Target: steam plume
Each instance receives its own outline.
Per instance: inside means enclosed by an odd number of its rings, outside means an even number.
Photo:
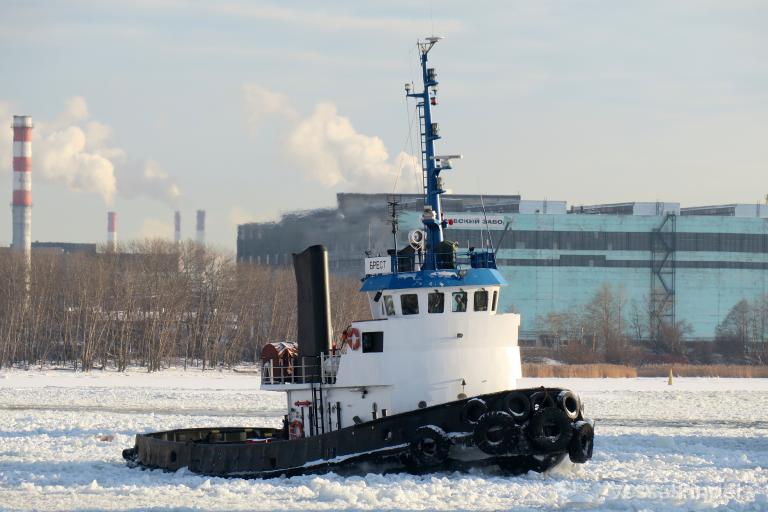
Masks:
[[[268,116],[284,120],[285,128],[281,138],[286,158],[298,165],[310,179],[327,187],[341,187],[353,191],[378,191],[391,188],[397,176],[418,171],[419,163],[417,159],[403,152],[391,158],[382,140],[378,137],[359,133],[348,118],[340,115],[332,103],[321,103],[317,105],[311,115],[302,118],[284,95],[250,83],[243,88],[251,127],[259,127]]]
[[[63,185],[72,190],[99,194],[108,204],[117,194],[129,197],[141,195],[152,197],[172,204],[180,195],[180,190],[174,179],[161,169],[155,161],[129,157],[122,149],[113,145],[111,127],[92,119],[86,101],[81,97],[74,97],[67,100],[64,110],[51,121],[40,121],[36,123],[33,160],[35,180]],[[10,158],[6,158],[6,137],[0,137],[0,168],[6,169]],[[6,104],[0,103],[0,123],[10,127],[10,110]]]

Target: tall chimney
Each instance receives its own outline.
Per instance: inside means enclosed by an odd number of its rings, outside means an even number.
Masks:
[[[205,217],[206,215],[205,210],[197,210],[196,215],[196,239],[198,243],[202,245],[205,244]]]
[[[116,228],[117,216],[116,212],[112,211],[109,211],[107,217],[107,249],[110,253],[116,251],[117,247],[117,232]]]
[[[181,213],[177,210],[174,214],[174,240],[177,244],[181,242]]]
[[[31,158],[31,141],[33,124],[31,116],[13,116],[13,185],[12,208],[12,247],[24,251],[29,257],[31,249],[31,207],[32,203],[31,180],[32,163]]]

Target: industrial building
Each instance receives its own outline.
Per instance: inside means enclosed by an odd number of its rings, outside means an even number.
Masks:
[[[46,250],[51,253],[68,254],[76,254],[93,255],[97,254],[97,244],[93,243],[52,242],[32,242],[31,247],[33,252],[36,252]]]
[[[493,246],[497,251],[497,264],[509,283],[501,297],[501,308],[521,313],[521,340],[535,340],[545,334],[542,324],[548,314],[583,307],[605,283],[624,296],[627,306],[651,309],[659,320],[688,322],[692,329],[687,338],[704,342],[714,338],[717,326],[737,302],[766,295],[768,275],[768,206],[760,204],[736,204],[681,208],[679,203],[624,203],[568,207],[564,201],[529,201],[514,195],[503,196],[445,195],[443,204],[449,226],[445,238],[457,241],[461,247]],[[251,223],[238,226],[237,260],[274,265],[290,264],[290,254],[317,242],[328,246],[332,271],[361,276],[364,254],[383,255],[394,244],[391,232],[391,197],[385,194],[342,194],[337,195],[337,208],[288,213],[275,223]],[[421,228],[422,195],[397,195],[398,248],[406,246],[408,231]]]

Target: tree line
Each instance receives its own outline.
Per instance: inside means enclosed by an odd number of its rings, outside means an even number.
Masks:
[[[545,333],[542,341],[553,350],[555,356],[568,363],[592,363],[635,364],[670,362],[695,362],[705,364],[727,362],[742,364],[768,364],[768,296],[756,298],[752,301],[743,300],[736,304],[717,327],[714,342],[696,342],[686,341],[693,331],[692,326],[682,319],[672,323],[655,315],[651,301],[627,300],[621,287],[615,288],[606,283],[596,290],[586,304],[564,311],[549,313],[538,319],[538,330]]]
[[[98,367],[113,367],[121,371],[135,364],[153,372],[174,364],[207,368],[257,361],[264,343],[296,339],[296,291],[292,267],[236,263],[231,255],[188,242],[180,244],[159,240],[143,240],[120,245],[115,251],[63,254],[52,251],[33,250],[30,271],[25,271],[27,262],[23,254],[8,251],[0,260],[0,367],[54,364],[88,370]],[[332,323],[335,337],[352,320],[370,318],[367,301],[356,280],[331,275]]]

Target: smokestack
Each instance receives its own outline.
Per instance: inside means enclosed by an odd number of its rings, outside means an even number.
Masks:
[[[32,169],[31,154],[32,120],[31,116],[13,116],[13,185],[12,208],[12,247],[23,251],[29,256],[31,249],[31,207],[32,203],[31,188],[31,173]]]
[[[197,210],[196,215],[196,238],[198,243],[202,245],[205,244],[205,210]]]
[[[298,357],[317,357],[322,353],[330,353],[332,345],[332,335],[328,270],[328,251],[323,245],[314,245],[297,254],[293,254],[293,263],[296,281],[297,305],[297,325]]]
[[[180,211],[175,211],[174,216],[174,240],[177,244],[181,242],[181,215]]]
[[[116,228],[117,214],[113,211],[108,211],[107,234],[107,249],[110,253],[116,251],[117,247],[117,232]]]

